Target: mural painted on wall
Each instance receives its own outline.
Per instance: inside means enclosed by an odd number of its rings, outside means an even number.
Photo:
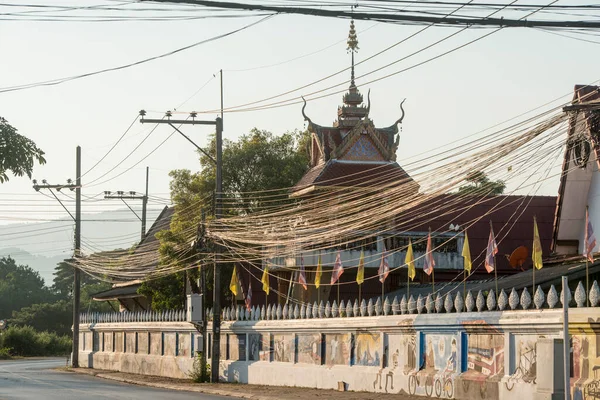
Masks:
[[[177,355],[181,357],[190,357],[191,355],[190,350],[191,352],[191,341],[192,339],[191,334],[187,333],[179,333],[178,336],[178,346]]]
[[[298,351],[298,363],[314,364],[321,365],[321,334],[297,334]]]
[[[271,351],[272,351],[270,338],[270,334],[261,334],[260,337],[261,342],[259,352],[259,357],[260,361],[271,361]]]
[[[398,366],[400,371],[402,371],[406,374],[416,369],[417,365],[416,359],[417,361],[416,334],[387,334],[387,346],[390,356],[386,357],[388,367],[393,365],[394,361],[394,357],[397,357]]]
[[[294,362],[294,336],[287,334],[274,334],[273,337],[273,361],[280,362]]]
[[[373,387],[376,391],[395,392],[394,388],[395,376],[399,374],[404,375],[415,370],[417,353],[416,350],[416,334],[386,334],[384,337],[384,347],[382,363],[382,367],[376,375],[373,383]]]
[[[458,348],[457,341],[458,339],[456,335],[433,335],[429,334],[424,337],[425,343],[425,369],[429,369],[437,371],[450,372],[457,372],[457,362],[458,358],[457,349]]]
[[[506,388],[510,391],[513,389],[516,383],[536,383],[536,344],[538,339],[538,335],[517,335],[514,340],[514,352],[513,357],[516,366],[514,371],[505,383]]]
[[[581,334],[572,335],[571,340],[571,380],[572,398],[575,400],[583,400],[600,399],[600,346],[599,335],[593,331],[598,328],[591,325],[600,322],[600,320],[588,319],[589,325],[581,327]]]
[[[326,345],[325,352],[325,356],[326,364],[330,366],[335,365],[350,365],[351,341],[351,334],[325,334],[325,341]]]
[[[504,336],[500,334],[473,334],[468,335],[468,349],[467,362],[469,371],[474,371],[486,376],[499,375],[503,375],[504,371]]]
[[[229,334],[229,357],[228,359],[236,361],[245,361],[246,353],[246,334]]]
[[[261,334],[248,334],[248,361],[260,361],[261,339]]]
[[[419,371],[414,371],[409,375],[408,384],[408,392],[412,395],[420,395],[442,397],[453,398],[454,394],[454,381],[455,373],[459,371],[458,364],[459,357],[458,352],[458,335],[448,335],[428,334],[423,336],[424,346],[424,358],[423,363]]]
[[[467,345],[466,352],[467,370],[456,378],[454,386],[456,398],[475,399],[499,399],[499,383],[504,374],[504,334],[496,328],[483,320],[463,321],[463,326],[467,334]],[[487,333],[480,333],[484,328]]]
[[[382,355],[382,343],[381,334],[377,333],[360,333],[356,335],[355,344],[355,361],[354,359],[352,365],[369,366],[382,366],[381,353]]]

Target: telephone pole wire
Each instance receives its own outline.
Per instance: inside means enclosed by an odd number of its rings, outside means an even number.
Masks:
[[[141,234],[140,243],[144,240],[146,233],[147,212],[148,194],[149,172],[149,166],[146,169],[146,178],[145,195],[139,195],[134,191],[125,192],[123,191],[117,191],[115,195],[110,191],[104,191],[104,199],[120,199],[134,214],[141,222]],[[142,213],[141,217],[133,210],[125,200],[142,200]]]

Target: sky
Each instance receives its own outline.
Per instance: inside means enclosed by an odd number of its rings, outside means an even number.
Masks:
[[[157,148],[172,132],[167,126],[160,126],[140,145],[152,127],[135,122],[140,109],[148,110],[150,117],[161,118],[166,110],[184,111],[217,110],[220,105],[219,71],[223,69],[224,108],[273,96],[310,83],[348,67],[351,61],[345,45],[349,26],[349,20],[292,15],[277,15],[235,34],[139,66],[51,86],[0,93],[0,115],[46,152],[47,164],[35,167],[34,178],[58,184],[75,177],[75,146],[81,145],[83,172],[97,163],[133,123],[121,142],[101,163],[83,176],[84,214],[124,208],[118,201],[101,201],[103,191],[144,191],[146,165],[150,170],[151,209],[161,209],[169,198],[169,171],[176,169],[199,170],[198,157],[190,143],[176,134]],[[411,66],[489,33],[489,29],[470,29],[401,62],[365,77],[361,76],[457,32],[457,28],[433,27],[356,67],[357,84],[364,95],[371,89],[371,117],[377,126],[389,126],[400,117],[399,103],[405,98],[406,115],[401,129],[398,162],[483,130],[545,104],[556,105],[571,99],[574,85],[594,83],[600,79],[598,44],[576,40],[533,29],[517,28],[505,29],[438,59],[374,83],[362,85],[367,81]],[[79,74],[134,62],[230,32],[262,19],[258,17],[182,21],[72,22],[1,21],[0,26],[0,88]],[[30,179],[13,177],[0,186],[0,224],[37,222],[66,216],[58,202],[33,191]],[[224,137],[233,140],[255,127],[277,133],[306,128],[299,103],[287,107],[224,114]],[[423,27],[356,21],[359,43],[358,62],[408,37]],[[316,124],[329,125],[335,120],[342,93],[309,102],[306,112]],[[349,70],[283,98],[295,98],[349,80]],[[211,126],[185,126],[183,131],[201,146],[206,146]],[[537,194],[557,195],[558,178],[543,185]],[[112,4],[116,2],[81,0],[77,4]],[[71,210],[74,203],[65,195],[59,194]],[[64,1],[39,1],[45,4],[75,4]],[[210,112],[200,117],[213,120],[218,114]],[[131,203],[139,211],[140,203]]]

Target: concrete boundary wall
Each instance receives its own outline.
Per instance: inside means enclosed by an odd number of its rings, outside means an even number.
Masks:
[[[558,309],[393,315],[367,317],[244,321],[224,321],[221,326],[221,352],[220,375],[222,380],[245,383],[410,394],[442,398],[469,399],[545,399],[563,398],[562,367],[562,311]],[[126,372],[182,378],[186,378],[193,365],[197,333],[193,325],[183,322],[131,322],[127,323],[101,323],[81,325],[80,358],[82,366]],[[598,386],[600,365],[600,308],[571,308],[569,317],[572,348],[572,369],[571,390],[575,398],[585,398]],[[204,346],[210,351],[210,334]]]
[[[195,355],[194,342],[198,334],[193,325],[185,322],[138,322],[134,323],[101,323],[80,325],[80,366],[85,367],[149,375],[170,377],[184,379],[189,378],[189,373],[192,369]]]

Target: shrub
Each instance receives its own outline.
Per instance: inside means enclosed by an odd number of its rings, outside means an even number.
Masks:
[[[188,375],[193,382],[198,383],[204,383],[210,381],[210,364],[206,363],[204,367],[204,371],[202,367],[202,360],[200,354],[198,354],[194,360],[192,371],[189,372]]]
[[[10,354],[10,348],[0,348],[0,360],[8,360],[12,358]]]
[[[11,326],[4,331],[0,337],[0,349],[5,348],[10,349],[10,354],[14,356],[21,356],[25,357],[32,356],[55,356],[69,354],[71,347],[71,339],[67,336],[60,336],[54,333],[46,332],[38,332],[29,326]]]

